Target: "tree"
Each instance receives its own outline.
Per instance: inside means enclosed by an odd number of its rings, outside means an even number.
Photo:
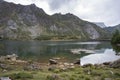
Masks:
[[[119,30],[116,30],[113,34],[111,41],[112,44],[116,44],[120,43],[120,34]]]

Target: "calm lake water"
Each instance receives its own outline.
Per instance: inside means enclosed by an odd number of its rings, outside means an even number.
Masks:
[[[39,61],[40,62],[49,62],[47,61],[51,58],[61,58],[61,62],[62,61],[74,62],[76,59],[80,59],[81,60],[81,64],[90,63],[94,63],[92,64],[99,63],[100,63],[108,61],[113,61],[119,59],[120,59],[119,52],[120,47],[116,47],[118,48],[114,50],[113,49],[110,43],[111,42],[88,42],[72,41],[0,41],[0,56],[5,55],[12,54],[14,53],[18,55],[20,59],[31,60]],[[115,51],[116,50],[118,51]]]

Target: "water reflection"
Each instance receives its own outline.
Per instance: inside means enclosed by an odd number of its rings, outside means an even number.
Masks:
[[[107,49],[103,52],[105,53],[97,53],[99,54],[95,53],[97,54],[93,54],[86,56],[85,56],[80,59],[81,61],[81,65],[88,64],[88,63],[95,64],[99,64],[105,62],[116,61],[114,60],[120,59],[120,56],[115,55],[115,51],[114,51],[111,49]]]
[[[86,53],[86,52],[79,54],[73,54],[71,53],[71,49],[76,49],[89,50],[93,51],[97,54],[102,53],[107,49],[112,49],[112,47],[110,43],[108,42],[88,42],[72,41],[45,41],[39,42],[41,41],[12,41],[8,40],[10,41],[0,41],[0,55],[5,55],[15,53],[22,59],[30,59],[37,60],[42,62],[46,62],[47,61],[51,58],[56,57],[61,57],[59,58],[64,59],[71,62],[75,60],[77,58],[79,58],[90,55],[91,54]],[[112,53],[115,54],[115,52]]]

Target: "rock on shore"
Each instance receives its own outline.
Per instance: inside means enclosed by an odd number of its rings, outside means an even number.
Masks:
[[[120,68],[120,59],[119,59],[115,61],[110,64],[110,67],[115,68]]]

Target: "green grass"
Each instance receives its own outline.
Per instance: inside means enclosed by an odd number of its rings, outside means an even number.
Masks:
[[[106,68],[98,68],[88,67],[84,68],[80,67],[77,67],[73,69],[64,70],[66,71],[61,71],[59,68],[52,71],[47,70],[49,69],[44,69],[41,71],[37,70],[39,71],[35,70],[37,71],[29,71],[25,70],[27,71],[21,70],[13,70],[9,71],[2,73],[4,72],[0,72],[0,77],[5,76],[10,77],[14,80],[105,80],[105,78],[110,78],[112,80],[120,80],[120,69]]]

